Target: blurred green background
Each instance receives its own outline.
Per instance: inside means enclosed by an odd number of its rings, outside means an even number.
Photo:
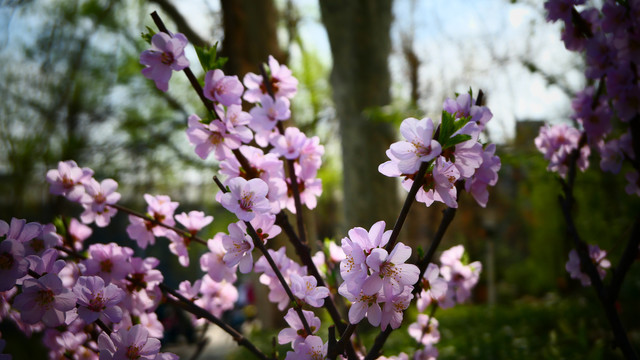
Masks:
[[[289,0],[251,2],[226,0],[152,1],[124,0],[35,1],[3,0],[0,9],[0,219],[22,218],[50,223],[56,215],[77,216],[81,209],[49,194],[44,175],[60,161],[71,159],[96,171],[96,177],[117,179],[124,204],[139,211],[145,207],[141,194],[167,194],[181,203],[178,212],[201,209],[216,218],[201,237],[208,238],[225,229],[232,217],[214,202],[216,161],[198,159],[184,134],[187,116],[204,110],[182,74],[174,72],[169,92],[163,93],[140,74],[139,53],[149,46],[140,37],[146,26],[155,28],[148,14],[157,10],[170,28],[186,34],[195,45],[220,43],[222,55],[230,57],[225,69],[228,74],[255,73],[270,53],[289,65],[300,82],[290,123],[319,138],[327,149],[320,174],[325,190],[316,210],[305,212],[310,238],[317,249],[325,238],[340,240],[352,226],[370,227],[377,219],[385,219],[390,228],[405,196],[396,182],[377,173],[377,165],[385,160],[384,151],[397,137],[397,127],[406,116],[437,118],[443,100],[457,92],[482,89],[495,116],[483,139],[497,143],[502,163],[498,185],[490,191],[489,207],[483,210],[466,194],[461,195],[460,208],[440,249],[464,243],[471,259],[483,262],[482,277],[469,304],[437,312],[442,338],[437,347],[444,359],[585,359],[618,358],[607,323],[593,291],[570,279],[563,267],[572,248],[558,204],[560,185],[532,143],[542,123],[569,122],[571,97],[584,86],[582,58],[563,49],[559,26],[545,23],[542,2],[530,1],[394,1],[356,2]],[[625,194],[623,177],[599,172],[597,155],[592,157],[590,170],[577,176],[574,214],[582,239],[606,249],[615,267],[640,209],[640,199]],[[617,306],[636,350],[640,348],[640,276],[637,264],[627,276]],[[416,247],[427,248],[440,220],[443,207],[415,204],[401,240]],[[184,269],[163,242],[139,254],[161,258],[166,282],[174,286],[184,279],[194,280],[202,275],[196,257],[207,249],[191,246],[191,267]],[[273,308],[244,309],[251,319],[244,328],[262,349],[270,349],[274,331],[264,329],[281,326],[282,316]],[[29,347],[7,320],[0,325],[2,337],[10,340],[5,351],[14,354],[14,359],[45,357],[42,347]],[[127,218],[120,213],[108,229],[94,228],[93,241],[133,244],[126,236]],[[394,332],[384,349],[386,355],[412,351],[416,345],[403,328]],[[246,358],[245,352],[209,344],[200,358]],[[189,355],[197,347],[180,337],[168,346]],[[192,47],[186,51],[196,75],[203,76]],[[365,344],[371,343],[375,329],[359,327]]]

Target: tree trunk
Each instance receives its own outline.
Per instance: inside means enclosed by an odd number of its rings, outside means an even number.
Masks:
[[[229,60],[225,67],[225,73],[237,75],[241,78],[248,72],[259,73],[259,64],[267,62],[268,56],[272,55],[282,63],[286,62],[279,46],[277,33],[278,13],[272,0],[262,0],[258,1],[248,0],[221,0],[221,5],[223,16],[224,38],[222,42],[222,56],[227,56]]]
[[[390,228],[399,210],[396,179],[387,178],[378,172],[378,166],[388,159],[384,153],[394,139],[394,130],[391,124],[373,120],[366,110],[388,105],[390,101],[390,76],[388,68],[388,58],[390,51],[391,0],[357,0],[351,1],[329,0],[321,0],[320,4],[323,22],[327,30],[333,57],[333,67],[331,75],[331,82],[333,89],[333,97],[340,125],[342,147],[345,226],[349,228],[356,226],[368,228],[376,221],[385,220]]]

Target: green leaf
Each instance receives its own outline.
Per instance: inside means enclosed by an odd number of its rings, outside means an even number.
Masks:
[[[145,32],[141,33],[141,35],[142,39],[146,41],[147,43],[151,44],[152,37],[157,33],[151,28],[147,26],[146,28],[147,30],[146,34]]]
[[[458,144],[469,140],[472,138],[470,135],[464,134],[458,134],[448,139],[446,144],[441,147],[446,148],[454,146]]]
[[[194,46],[198,57],[201,64],[205,72],[223,67],[229,59],[225,57],[217,57],[217,51],[218,41],[213,46],[207,47]]]

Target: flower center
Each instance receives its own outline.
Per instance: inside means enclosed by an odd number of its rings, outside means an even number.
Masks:
[[[111,273],[113,266],[111,259],[106,259],[101,262],[100,261],[101,271],[107,273]]]
[[[101,312],[102,311],[106,308],[105,304],[105,300],[102,293],[99,293],[96,297],[91,300],[88,307],[91,311],[97,312]]]
[[[171,65],[174,61],[174,57],[172,53],[164,52],[163,52],[161,56],[161,62],[166,65]]]
[[[138,346],[134,346],[132,345],[127,348],[126,357],[128,359],[129,359],[133,360],[138,359],[141,357],[140,353],[140,349]]]
[[[52,290],[48,289],[43,289],[45,290],[39,290],[36,296],[35,300],[38,305],[43,307],[47,307],[50,305],[54,302],[54,294]]]
[[[15,260],[11,253],[6,252],[1,254],[0,255],[0,269],[5,270],[10,269],[13,265]]]
[[[243,193],[242,198],[239,200],[239,204],[241,209],[248,212],[252,211],[253,201],[252,196],[253,198],[253,194],[254,193],[251,192],[247,193]]]

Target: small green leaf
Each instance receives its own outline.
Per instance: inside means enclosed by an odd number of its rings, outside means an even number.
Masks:
[[[217,51],[218,41],[213,46],[207,47],[194,46],[199,60],[205,72],[212,70],[221,68],[229,59],[225,57],[217,57]]]
[[[420,246],[418,246],[416,250],[418,255],[418,259],[422,259],[424,256],[425,255],[424,252],[423,248]]]
[[[142,39],[146,41],[147,43],[151,44],[152,38],[156,33],[153,29],[147,26],[146,28],[147,30],[146,34],[145,32],[141,33],[141,35]]]

